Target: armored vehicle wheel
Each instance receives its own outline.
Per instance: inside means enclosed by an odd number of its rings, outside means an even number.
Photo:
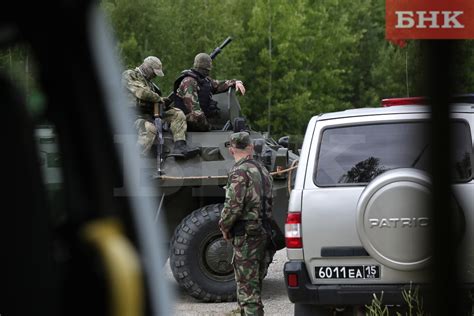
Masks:
[[[177,283],[182,287],[192,296],[200,300],[211,302],[232,301],[236,299],[236,288],[233,269],[231,264],[232,256],[232,245],[223,239],[218,227],[218,222],[223,204],[213,204],[197,209],[185,218],[176,229],[170,245],[170,266]]]

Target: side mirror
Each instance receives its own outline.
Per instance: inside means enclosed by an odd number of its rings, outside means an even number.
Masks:
[[[288,148],[289,144],[289,136],[285,136],[281,137],[278,141],[278,144],[285,148]]]

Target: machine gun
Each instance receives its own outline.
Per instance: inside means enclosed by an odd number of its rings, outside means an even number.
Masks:
[[[223,49],[232,41],[232,39],[231,37],[227,37],[222,43],[221,45],[217,47],[209,54],[211,59],[213,60],[222,50]]]
[[[157,146],[157,166],[156,171],[158,176],[163,175],[162,165],[164,160],[163,155],[163,146],[164,142],[163,135],[163,123],[161,117],[163,111],[171,105],[175,97],[173,90],[167,98],[164,104],[162,103],[154,103],[154,123],[157,130],[157,134],[155,139],[155,143]],[[210,54],[211,59],[213,59],[232,41],[232,37],[227,37],[221,44],[213,50]],[[153,84],[154,88],[158,90],[161,96],[161,92],[157,86]]]

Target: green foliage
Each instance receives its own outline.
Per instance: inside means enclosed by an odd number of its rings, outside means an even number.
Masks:
[[[408,311],[405,315],[410,316],[427,316],[431,314],[425,312],[423,308],[423,298],[420,294],[419,292],[419,288],[417,285],[414,289],[411,284],[410,284],[410,288],[408,290],[404,290],[402,294],[403,296],[404,301],[406,302]],[[402,314],[398,313],[397,312],[397,316],[402,316]]]
[[[424,311],[423,298],[419,290],[418,286],[413,287],[411,283],[408,289],[403,290],[402,295],[406,306],[402,306],[403,313],[401,313],[393,307],[390,309],[383,303],[383,291],[378,299],[377,295],[373,294],[373,298],[371,304],[365,306],[367,311],[366,315],[371,316],[388,316],[392,315],[391,310],[394,310],[397,316],[429,316],[430,314]]]
[[[381,98],[423,95],[422,59],[423,55],[421,41],[409,41],[404,49],[385,41],[385,2],[378,0],[355,0],[351,1],[335,0],[205,0],[199,1],[177,0],[101,0],[101,6],[113,28],[117,42],[116,47],[124,68],[135,68],[149,55],[158,56],[163,62],[165,77],[156,79],[157,83],[166,94],[172,90],[172,84],[181,71],[192,67],[194,56],[200,52],[210,52],[229,35],[235,40],[214,62],[212,77],[219,79],[237,78],[243,80],[248,93],[240,99],[243,111],[254,129],[270,130],[274,137],[291,134],[302,135],[311,116],[321,113],[361,107],[379,106]],[[456,62],[454,88],[457,93],[466,93],[474,91],[474,72],[468,71],[474,64],[474,41],[457,41],[459,49],[454,58]],[[28,95],[33,94],[32,69],[25,70],[27,51],[22,47],[0,51],[0,69],[8,71],[26,90]]]
[[[350,61],[353,55],[353,46],[361,36],[360,32],[350,30],[348,14],[341,14],[335,20],[335,13],[343,5],[338,1],[311,2],[302,0],[290,2],[261,0],[256,2],[247,29],[247,56],[258,56],[247,63],[253,71],[244,80],[252,89],[246,101],[251,104],[246,112],[250,118],[258,127],[263,128],[269,124],[268,117],[271,123],[270,130],[275,134],[293,133],[298,134],[304,133],[308,119],[315,114],[352,107],[347,98],[351,89],[348,83],[351,73]],[[357,1],[350,4],[355,9],[358,5]],[[270,106],[270,115],[267,114]]]
[[[454,83],[453,88],[455,93],[462,93],[473,92],[474,82],[474,76],[472,70],[474,63],[474,40],[468,41],[457,41],[457,54],[452,59],[456,61],[455,65],[454,76]]]
[[[373,294],[373,298],[371,303],[370,305],[366,305],[366,309],[367,311],[366,315],[371,316],[387,316],[389,315],[389,311],[387,306],[384,306],[382,302],[383,298],[383,291],[379,299],[375,294]]]

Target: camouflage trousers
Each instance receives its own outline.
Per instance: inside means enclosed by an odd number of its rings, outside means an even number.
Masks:
[[[148,115],[149,116],[143,116],[135,120],[134,126],[138,134],[137,143],[141,148],[141,154],[146,155],[148,154],[155,140],[157,134],[157,130],[154,123],[152,117]],[[185,140],[186,138],[185,134],[187,129],[186,117],[182,111],[176,108],[170,108],[169,110],[165,111],[163,117],[163,121],[168,123],[170,125],[170,129],[173,135],[173,141]]]
[[[186,120],[190,131],[202,132],[209,131],[210,129],[210,125],[204,113],[200,110],[196,110],[191,112],[186,115]]]
[[[137,144],[140,146],[142,155],[147,155],[151,148],[155,139],[157,133],[157,129],[152,121],[143,118],[139,118],[135,120],[134,126],[137,131],[138,135],[137,140]]]
[[[186,117],[183,111],[177,108],[172,107],[165,111],[163,117],[164,121],[170,125],[170,129],[173,135],[173,140],[174,142],[182,140],[186,140],[186,136],[187,126]]]
[[[267,271],[266,250],[267,239],[265,234],[254,236],[245,235],[243,236],[235,236],[233,240],[233,245],[234,253],[233,262],[235,277],[237,285],[237,298],[241,313],[241,315],[263,315],[263,305],[261,300],[262,284],[263,279]]]

